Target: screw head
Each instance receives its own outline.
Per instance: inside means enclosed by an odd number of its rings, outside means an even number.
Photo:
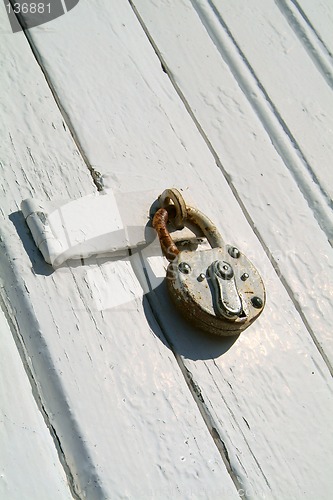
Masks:
[[[238,248],[234,247],[229,247],[228,250],[228,252],[231,257],[236,259],[240,257],[240,252]]]
[[[204,273],[200,273],[197,279],[199,282],[202,282],[205,278],[206,277]]]
[[[178,266],[179,271],[185,274],[189,274],[191,270],[191,268],[189,264],[185,262],[181,262]]]
[[[254,307],[258,309],[262,308],[263,306],[263,302],[261,298],[256,296],[254,296],[254,298],[253,296],[251,300],[253,307]]]
[[[218,261],[217,266],[217,270],[219,274],[219,276],[223,279],[229,280],[229,279],[233,278],[234,274],[233,269],[231,265],[224,261],[223,260],[223,265],[221,261]]]
[[[249,278],[249,274],[247,273],[243,273],[241,277],[242,282],[243,281],[245,281]]]

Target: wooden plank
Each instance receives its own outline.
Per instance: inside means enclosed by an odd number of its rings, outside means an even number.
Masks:
[[[49,424],[53,429],[63,460],[70,470],[73,491],[81,498],[159,498],[169,495],[175,498],[191,497],[197,489],[206,498],[219,497],[238,498],[236,488],[213,441],[180,371],[177,362],[157,328],[149,308],[142,300],[142,291],[129,262],[91,262],[85,266],[74,262],[55,271],[42,260],[18,208],[22,199],[32,195],[40,199],[72,199],[96,190],[88,169],[69,130],[66,113],[59,109],[23,33],[11,35],[5,23],[2,30],[1,60],[2,72],[0,107],[7,120],[1,122],[1,191],[7,195],[1,199],[1,246],[0,259],[2,300],[26,355],[26,362],[36,382],[36,389]],[[12,451],[14,457],[21,452],[16,445]]]
[[[330,374],[292,302],[284,289],[251,226],[251,219],[244,207],[244,203],[260,204],[260,197],[253,197],[253,191],[239,195],[233,184],[233,177],[239,177],[247,187],[248,178],[234,168],[226,179],[216,165],[217,155],[213,155],[181,101],[175,98],[175,92],[126,2],[100,2],[98,11],[82,1],[77,8],[76,17],[60,19],[53,24],[53,31],[45,37],[42,27],[31,31],[31,38],[49,78],[70,118],[77,136],[91,163],[104,172],[111,171],[116,186],[135,190],[139,184],[158,192],[172,184],[177,186],[218,224],[227,240],[235,243],[249,255],[261,271],[269,293],[267,307],[260,319],[234,343],[204,336],[179,318],[169,303],[163,285],[157,286],[147,297],[174,351],[211,434],[229,466],[240,496],[257,497],[326,498],[330,490],[330,466],[328,458],[331,447],[331,418],[332,398]],[[147,17],[161,29],[161,19],[171,34],[176,32],[180,39],[170,58],[178,63],[177,52],[181,53],[188,37],[192,48],[189,55],[195,60],[196,51],[195,38],[201,41],[204,31],[190,4],[163,2],[158,5],[158,16],[152,4],[139,3],[149,7]],[[243,126],[249,120],[253,131],[250,135],[258,150],[267,153],[273,165],[281,165],[279,158],[260,128],[260,123],[247,103],[234,94],[234,82],[230,78],[220,79],[225,93],[230,92],[227,119],[234,119],[234,109]],[[280,194],[269,188],[264,199],[267,204],[277,197],[279,204],[274,203],[267,226],[294,211],[301,196],[290,174],[284,167],[277,175],[278,184],[287,178],[288,194],[285,211],[281,212]],[[154,255],[144,257],[152,286],[158,285],[164,263]],[[204,49],[211,58],[211,41],[201,45],[199,71],[185,71],[183,79],[193,85],[199,72],[206,73]],[[262,176],[253,167],[258,158],[252,149],[252,158],[242,156],[250,165],[255,181],[260,184]],[[241,135],[233,129],[235,136],[227,151],[242,154],[239,144]],[[93,273],[97,286],[85,291],[100,296],[101,279]],[[177,7],[177,17],[166,23],[170,7]],[[66,79],[62,78],[62,66],[76,68]],[[185,35],[177,30],[177,19],[190,29]],[[209,96],[215,103],[220,99],[214,85]],[[316,238],[322,234],[310,212],[310,222],[316,229]],[[151,329],[168,345],[155,323]],[[134,265],[145,290],[144,273]],[[121,282],[128,279],[127,271],[118,276]],[[303,204],[299,208],[301,214],[309,215]],[[88,268],[89,277],[91,271],[99,273],[98,266]],[[211,61],[212,74],[220,66]],[[214,114],[216,128],[221,127]],[[302,240],[298,233],[297,249]],[[194,106],[187,106],[193,116]],[[158,361],[157,370],[163,373]],[[301,253],[309,248],[301,246]],[[291,196],[297,198],[294,206]]]
[[[333,85],[333,61],[332,54],[320,35],[301,6],[296,0],[277,0],[276,4],[287,21],[302,45],[307,52],[312,61],[328,84],[332,89]],[[327,13],[320,12],[320,18],[324,21],[323,25],[327,24],[332,28],[332,14],[328,9]],[[326,9],[324,3],[319,3],[320,7]],[[330,33],[331,42],[333,38]],[[323,24],[320,22],[319,27]],[[318,21],[318,15],[316,17]]]
[[[264,89],[266,98],[271,105],[282,126],[290,137],[294,147],[303,158],[304,165],[327,198],[327,203],[331,204],[333,196],[333,170],[331,166],[333,147],[333,119],[330,111],[333,106],[332,88],[333,84],[333,71],[329,62],[326,71],[313,71],[318,68],[305,50],[298,33],[292,29],[274,1],[257,0],[250,5],[247,1],[232,2],[213,1],[203,2],[199,0],[196,4],[209,5],[213,6],[212,12],[220,23],[220,30],[224,31],[223,23],[226,23],[230,35],[234,39],[242,53],[243,58]]]
[[[332,214],[320,192],[315,190],[315,184],[306,177],[306,170],[299,163],[299,157],[288,137],[275,119],[275,113],[261,94],[260,85],[253,78],[227,33],[223,31],[212,10],[195,3],[197,11],[186,4],[180,5],[168,2],[158,7],[148,0],[138,3],[139,12],[156,48],[176,87],[191,110],[216,159],[271,260],[316,344],[332,371],[333,347],[325,318],[332,316],[331,288],[330,284],[333,265],[332,249],[327,239],[333,237]],[[168,29],[169,24],[173,26],[173,30]],[[164,24],[166,17],[170,23]]]
[[[0,497],[4,499],[17,500],[28,498],[39,500],[50,499],[73,499],[69,488],[64,470],[58,456],[55,444],[43,418],[42,413],[38,407],[32,393],[32,388],[24,368],[10,329],[4,314],[1,308],[0,313],[0,323],[1,337],[0,350],[1,362],[0,395],[1,404],[0,415],[0,465]]]
[[[333,16],[333,6],[331,0],[321,0],[315,3],[310,0],[301,0],[298,2],[295,0],[293,2],[296,8],[299,12],[299,16],[301,16],[308,25],[327,50],[328,54],[332,57],[333,53],[333,38],[332,34]]]
[[[333,401],[331,377],[317,352],[313,352],[313,346],[302,324],[285,297],[285,291],[270,272],[265,272],[265,278],[269,293],[269,301],[264,312],[258,321],[233,342],[204,337],[202,333],[186,324],[182,318],[175,314],[174,307],[167,296],[166,287],[159,287],[150,295],[150,300],[169,342],[184,362],[184,370],[188,377],[194,396],[200,402],[203,413],[209,421],[226,450],[231,469],[238,479],[242,493],[248,498],[283,498],[290,495],[294,498],[326,498],[330,491],[331,481],[330,471],[332,466],[326,459],[332,446],[331,415]],[[149,256],[145,256],[146,271],[152,282],[165,274],[165,268]],[[317,436],[313,440],[308,436]]]

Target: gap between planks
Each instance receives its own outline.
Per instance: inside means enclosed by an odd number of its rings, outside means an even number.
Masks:
[[[217,449],[222,459],[228,473],[235,486],[237,492],[242,499],[247,500],[247,497],[243,493],[243,487],[238,478],[231,465],[227,448],[222,438],[218,432],[212,416],[208,408],[203,399],[201,391],[198,385],[194,380],[192,375],[186,367],[180,355],[177,354],[159,318],[156,308],[149,299],[149,304],[152,313],[167,341],[194,400]],[[10,322],[12,333],[30,382],[35,400],[53,439],[61,463],[64,469],[70,489],[74,499],[81,500],[76,491],[75,484],[72,472],[68,464],[61,444],[61,440],[51,422],[38,390],[38,386],[29,366],[28,360],[29,358],[24,345],[24,341],[19,332],[19,330],[11,320],[9,315],[6,309],[4,309]],[[24,29],[24,20],[20,14],[15,14],[38,65],[39,66],[56,104],[63,119],[64,124],[70,132],[73,141],[90,173],[94,183],[98,191],[102,190],[102,185],[100,181],[101,172],[96,171],[89,161],[68,114],[61,102],[50,77],[43,63],[37,48],[32,39],[28,30]],[[201,126],[196,121],[189,108],[188,111],[198,128]],[[180,96],[181,100],[185,103],[185,97]],[[212,145],[208,145],[211,152],[213,153]],[[145,267],[142,259],[142,265],[145,273]],[[202,129],[200,132],[204,138],[204,133]],[[13,4],[15,0],[8,0]],[[85,263],[81,258],[81,265]],[[146,276],[148,284],[150,279]],[[221,169],[223,165],[218,165]],[[139,280],[140,284],[143,280]]]
[[[333,60],[332,55],[325,43],[297,1],[298,0],[275,0],[276,4],[297,36],[317,68],[329,86],[333,89],[333,75],[332,71]]]
[[[185,97],[176,83],[148,30],[131,1],[129,0],[131,6],[148,38],[161,62],[162,67],[168,75],[177,93],[184,104],[187,110],[214,157],[217,165],[223,173],[245,216],[260,242],[265,252],[268,256],[274,268],[287,291],[311,336],[324,359],[327,364],[329,363],[316,339],[303,314],[301,308],[285,280],[279,271],[278,266],[260,234],[256,229],[254,223],[246,209],[235,187],[232,183],[227,173],[225,172],[217,154],[193,112]],[[221,455],[229,473],[237,489],[241,488],[238,482],[237,477],[231,467],[228,457],[228,452],[221,437],[217,433],[212,417],[203,400],[200,389],[196,384],[192,376],[185,366],[180,356],[179,357],[172,348],[174,354],[192,395],[199,408],[200,412]],[[37,49],[27,31],[24,31],[26,37],[36,60],[39,65],[47,83],[50,89],[61,114],[81,155],[91,174],[94,182],[97,189],[101,189],[98,180],[98,174],[90,163],[79,141],[74,128],[69,117],[61,103],[50,78],[43,65]],[[164,334],[167,338],[166,332],[158,320],[158,315],[154,304],[150,304],[152,311]],[[280,121],[280,124],[287,135],[291,142],[294,142],[291,135]],[[264,91],[258,79],[257,84],[260,90]],[[310,204],[311,193],[307,194],[310,198],[306,198]],[[332,367],[328,364],[328,365],[332,374]],[[249,93],[245,94],[249,99]],[[258,115],[262,122],[262,116]],[[21,25],[22,26],[21,20],[18,19]],[[61,448],[60,441],[58,444]],[[279,117],[275,116],[279,121]],[[270,103],[273,109],[273,104]],[[245,56],[244,61],[246,64]]]
[[[61,440],[52,424],[39,392],[37,384],[29,365],[28,361],[29,357],[26,351],[23,337],[20,335],[18,326],[15,325],[3,301],[0,296],[0,304],[4,312],[8,322],[25,370],[31,385],[33,396],[53,440],[61,464],[64,470],[71,493],[75,500],[81,500],[76,491],[75,483],[72,472],[68,463],[62,447]],[[43,75],[61,115],[62,116],[64,128],[67,126],[73,141],[76,146],[83,161],[90,173],[93,181],[98,191],[102,189],[100,181],[100,173],[96,171],[90,163],[76,134],[75,130],[67,113],[61,103],[56,91],[48,74],[42,63],[41,58],[37,49],[31,38],[28,30],[24,29],[24,21],[20,14],[15,14],[17,20],[20,25],[34,57]],[[9,0],[13,6],[13,0]]]
[[[210,11],[205,11],[198,0],[189,0],[212,41],[229,67],[244,94],[270,138],[275,149],[294,178],[322,230],[326,235],[331,246],[333,241],[333,228],[331,214],[333,207],[333,202],[322,187],[316,174],[307,160],[301,148],[268,94],[252,66],[239,46],[221,15],[212,0],[207,0]],[[222,29],[222,33],[215,28],[216,21]]]
[[[301,308],[291,289],[279,270],[278,265],[256,227],[241,198],[227,173],[224,169],[217,154],[181,90],[180,90],[149,31],[131,0],[128,1],[155,51],[161,63],[162,70],[166,72],[178,95],[195,124],[199,132],[205,141],[218,167],[222,172],[245,216],[252,229],[256,235],[293,303],[315,344],[332,374],[333,370],[323,350],[319,344],[303,313]],[[172,349],[177,362],[192,395],[197,405],[205,423],[232,479],[238,492],[241,488],[235,473],[231,467],[228,455],[228,451],[221,436],[217,433],[212,417],[202,397],[200,389],[185,366],[180,356]],[[245,84],[249,79],[243,78],[242,73],[232,73],[240,83],[243,91],[250,102],[255,105],[255,110],[270,136],[275,135],[276,141],[273,141],[274,145],[281,134],[281,130],[275,131],[268,130],[264,122],[270,122],[269,116],[272,110],[288,140],[287,149],[291,150],[295,145],[292,137],[286,126],[280,121],[273,104],[269,102],[265,91],[243,55],[242,62],[247,66],[246,71],[250,71],[255,80],[254,85],[256,85],[264,95],[264,111],[258,112],[257,103],[251,102],[251,90],[247,89]],[[85,163],[92,176],[96,188],[101,189],[98,179],[99,175],[90,163],[79,140],[69,117],[60,100],[49,76],[43,65],[40,55],[28,32],[24,31],[25,35],[35,58],[53,95],[58,108]],[[158,308],[151,302],[150,307],[155,318],[166,337],[167,335],[158,318]],[[278,150],[289,169],[291,161],[286,161],[286,153]],[[306,198],[310,204],[314,193],[306,193]],[[237,67],[237,62],[228,61],[229,66]],[[267,102],[272,106],[267,108]],[[22,20],[18,19],[22,27]],[[212,39],[212,32],[208,33]],[[308,166],[303,164],[302,169]],[[303,188],[304,177],[301,185]],[[194,6],[195,0],[191,0]],[[230,40],[235,44],[234,39]],[[201,17],[197,9],[197,14]],[[268,119],[264,114],[268,114]],[[172,346],[168,338],[171,349]],[[243,80],[243,86],[240,81]]]
[[[15,0],[9,0],[12,6],[17,20],[20,25],[37,63],[53,96],[55,102],[63,119],[64,127],[67,126],[68,129],[82,159],[91,175],[93,181],[98,191],[102,190],[102,185],[100,179],[101,173],[95,170],[95,168],[91,165],[82,145],[78,138],[69,116],[61,102],[49,75],[46,69],[43,65],[39,52],[30,35],[28,29],[25,29],[24,17],[20,13],[16,13],[14,8]]]
[[[32,371],[28,361],[29,357],[26,350],[24,339],[20,333],[20,329],[15,320],[15,315],[10,313],[0,293],[0,308],[5,316],[12,334],[15,344],[21,359],[24,370],[30,383],[32,395],[40,412],[52,439],[61,465],[65,473],[69,489],[74,500],[80,500],[80,498],[76,492],[74,478],[61,445],[61,441],[54,427],[51,422],[46,409],[43,403],[38,389],[38,385]]]
[[[328,241],[332,246],[333,236],[333,231],[329,209],[322,201],[322,196],[327,198],[325,193],[313,194],[313,188],[310,183],[299,170],[301,161],[301,167],[307,170],[311,168],[307,163],[300,150],[301,157],[293,150],[296,143],[287,127],[279,116],[259,80],[230,34],[231,41],[236,47],[245,66],[245,71],[249,71],[254,78],[254,83],[251,82],[251,87],[256,84],[258,90],[263,94],[263,103],[258,106],[257,101],[251,97],[253,91],[247,86],[248,78],[243,78],[243,70],[233,70],[240,65],[233,60],[233,56],[228,56],[226,60],[245,95],[249,101],[271,138],[276,150],[293,175],[303,194],[313,212],[318,223],[322,230],[327,234],[325,230],[329,227]],[[189,114],[213,156],[216,164],[223,174],[245,217],[260,243],[265,253],[269,259],[277,275],[288,294],[303,323],[329,370],[333,377],[333,367],[323,348],[320,344],[304,313],[300,304],[290,286],[280,270],[278,263],[272,254],[263,237],[253,221],[228,173],[224,169],[218,155],[182,91],[175,80],[154,39],[132,0],[128,0],[147,37],[160,61],[162,70],[166,73]],[[190,0],[200,18],[207,29],[202,18],[203,13],[198,12],[199,6],[195,7],[196,0]],[[270,114],[278,120],[278,124],[272,124]],[[276,144],[282,139],[283,144],[282,148]],[[320,184],[316,180],[316,185],[321,191]],[[208,35],[212,38],[212,32]],[[210,5],[212,1],[208,0]]]
[[[139,263],[143,271],[143,275],[134,264],[133,269],[142,288],[147,288],[149,291],[146,296],[152,314],[160,329],[169,345],[170,350],[173,354],[183,376],[191,394],[197,406],[205,424],[222,459],[227,471],[231,478],[240,497],[247,500],[246,496],[240,494],[243,490],[243,486],[240,482],[235,471],[233,469],[229,456],[228,450],[224,441],[218,430],[218,426],[214,424],[214,419],[205,402],[200,388],[194,379],[192,374],[187,368],[181,356],[177,352],[159,314],[160,305],[153,292],[143,256],[140,251]]]

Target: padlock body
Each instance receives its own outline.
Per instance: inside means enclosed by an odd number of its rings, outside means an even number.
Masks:
[[[225,247],[199,251],[183,251],[179,253],[175,260],[169,264],[167,272],[167,283],[170,294],[176,306],[183,316],[200,329],[217,335],[226,336],[236,335],[247,328],[261,313],[264,307],[266,298],[264,285],[258,271],[245,255],[237,251],[236,254],[230,251],[233,247],[226,245]],[[212,269],[222,270],[214,273]],[[215,262],[215,267],[211,265]]]

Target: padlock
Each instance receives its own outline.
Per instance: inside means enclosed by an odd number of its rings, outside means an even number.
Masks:
[[[257,270],[247,257],[234,246],[225,244],[219,232],[210,219],[194,207],[186,206],[179,191],[175,189],[168,189],[160,197],[163,206],[155,214],[153,220],[153,226],[157,231],[162,249],[164,254],[170,262],[167,271],[167,283],[169,292],[176,306],[183,316],[193,324],[200,329],[217,335],[226,336],[236,335],[247,328],[262,313],[265,303],[266,297],[264,284]],[[206,237],[211,246],[209,250],[194,251],[184,250],[180,251],[173,241],[167,228],[168,221],[173,220],[178,213],[178,227],[185,223],[197,225]],[[181,214],[178,207],[182,207]]]

